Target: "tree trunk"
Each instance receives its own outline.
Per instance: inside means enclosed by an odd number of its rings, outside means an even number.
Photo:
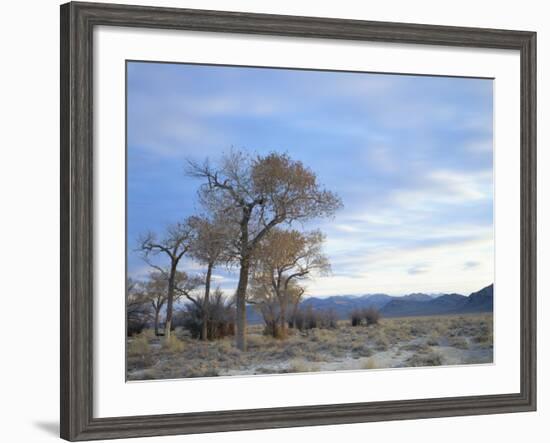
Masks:
[[[248,282],[250,262],[248,257],[241,259],[240,266],[239,280],[236,295],[236,347],[242,351],[246,351],[247,346],[246,339],[246,294]]]
[[[296,316],[298,311],[299,301],[293,305],[292,316],[292,328],[295,329],[297,328]]]
[[[159,320],[160,308],[156,309],[155,310],[154,328],[155,336],[158,337],[159,335]]]
[[[203,314],[201,334],[201,340],[208,340],[208,330],[209,308],[209,299],[211,279],[213,264],[209,263],[208,265],[205,283],[205,292],[203,304]]]
[[[286,338],[288,334],[287,317],[286,313],[287,311],[287,304],[286,297],[283,297],[280,304],[280,338]]]
[[[174,290],[176,270],[176,264],[173,263],[171,266],[169,278],[168,283],[167,310],[166,314],[165,335],[166,340],[170,339],[173,312]]]

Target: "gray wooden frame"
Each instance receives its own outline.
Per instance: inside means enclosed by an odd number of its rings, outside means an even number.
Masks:
[[[88,3],[69,3],[61,6],[61,302],[61,437],[70,441],[303,426],[528,411],[536,410],[536,33],[530,32],[303,17]],[[93,418],[93,345],[92,341],[93,269],[93,228],[92,60],[93,28],[98,25],[222,32],[439,45],[518,50],[521,58],[521,294],[510,294],[521,298],[521,393],[345,404],[127,417]]]

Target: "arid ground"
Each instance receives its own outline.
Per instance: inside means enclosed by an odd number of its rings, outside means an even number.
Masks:
[[[349,321],[341,321],[334,329],[314,329],[302,332],[291,330],[291,336],[284,341],[262,334],[263,326],[257,325],[248,327],[248,350],[244,353],[233,346],[233,337],[207,342],[191,339],[183,329],[178,328],[168,343],[157,337],[149,330],[128,339],[127,358],[128,381],[136,380],[285,373],[352,370],[491,363],[493,359],[493,314],[469,314],[465,315],[433,316],[381,319],[378,325],[351,327]]]

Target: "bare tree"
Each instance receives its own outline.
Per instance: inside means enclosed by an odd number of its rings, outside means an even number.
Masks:
[[[247,301],[254,306],[257,311],[261,314],[265,325],[265,333],[275,338],[284,338],[287,329],[281,327],[281,323],[285,320],[281,312],[281,300],[274,289],[269,278],[258,278],[257,274],[252,280],[250,295]],[[305,288],[296,283],[291,281],[288,285],[286,291],[289,306],[291,306],[289,315],[284,314],[287,318],[287,323],[294,322],[301,298],[305,291]]]
[[[270,335],[276,338],[281,338],[279,333],[280,315],[279,302],[274,292],[268,279],[253,278],[251,284],[250,293],[248,297],[247,302],[253,305],[254,307],[261,315],[265,325],[265,334]]]
[[[177,267],[184,254],[188,252],[190,248],[192,236],[192,230],[187,222],[183,223],[179,223],[169,226],[165,234],[162,238],[158,238],[154,233],[147,233],[139,239],[139,249],[142,253],[144,259],[147,263],[166,277],[167,281],[166,319],[165,326],[165,337],[169,339],[171,332],[171,328],[173,313],[173,307],[176,291],[176,285]],[[164,256],[169,262],[167,268],[152,262],[152,258],[159,255]]]
[[[235,258],[239,266],[239,280],[236,293],[237,325],[236,344],[239,349],[246,350],[246,298],[252,254],[260,241],[271,229],[280,224],[306,220],[318,217],[331,215],[342,205],[338,195],[321,188],[314,173],[300,162],[292,160],[288,155],[275,153],[252,158],[242,152],[233,151],[223,157],[219,165],[213,166],[208,160],[202,164],[189,162],[188,172],[192,176],[205,180],[199,190],[199,197],[204,206],[238,228],[239,236],[233,243]]]
[[[287,290],[287,295],[289,299],[290,309],[287,323],[289,327],[296,329],[296,316],[301,303],[302,297],[305,292],[305,288],[295,283],[291,283]]]
[[[296,230],[282,230],[274,227],[263,239],[255,252],[256,263],[254,273],[254,280],[264,288],[272,292],[279,305],[279,331],[275,331],[283,338],[287,336],[288,318],[288,307],[297,307],[304,289],[300,290],[296,287],[298,281],[306,279],[314,272],[320,275],[326,275],[330,270],[330,265],[326,256],[322,251],[322,244],[325,236],[318,230],[303,234]]]
[[[155,335],[160,335],[159,331],[160,319],[160,314],[168,299],[168,282],[169,272],[165,268],[162,272],[158,271],[152,272],[149,274],[149,278],[146,282],[142,284],[143,288],[144,297],[151,305],[153,309],[154,319],[154,327]],[[180,271],[176,271],[174,282],[174,301],[176,301],[184,294],[186,289],[188,290],[190,285],[189,278],[186,273]]]
[[[154,331],[156,336],[159,336],[159,329],[160,313],[167,299],[168,293],[168,283],[164,273],[157,272],[149,273],[149,279],[145,284],[145,295],[153,308],[154,318]]]
[[[127,325],[127,335],[129,336],[142,331],[146,326],[150,319],[150,307],[146,297],[142,282],[129,278],[127,279],[127,296],[126,303]]]
[[[202,323],[202,328],[200,338],[207,341],[208,335],[208,326],[211,280],[214,267],[227,259],[227,251],[231,234],[227,224],[218,218],[213,220],[203,217],[194,216],[189,219],[189,224],[192,228],[194,232],[194,237],[191,246],[190,255],[198,261],[206,266],[207,270],[204,279],[204,295],[202,298],[202,307],[201,311],[203,316]]]
[[[193,276],[189,276],[183,272],[178,272],[180,275],[178,282],[175,286],[175,298],[178,299],[184,297],[197,307],[197,312],[202,312],[204,307],[203,297],[197,290],[204,285],[204,277],[199,275]]]

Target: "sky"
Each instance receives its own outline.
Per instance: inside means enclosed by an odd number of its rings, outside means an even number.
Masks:
[[[423,76],[137,62],[127,62],[127,194],[128,276],[144,279],[150,269],[135,250],[140,233],[151,231],[162,233],[166,226],[200,211],[196,196],[200,181],[185,174],[186,159],[215,161],[232,149],[243,149],[253,154],[286,153],[313,170],[322,185],[340,196],[344,206],[332,218],[309,221],[302,229],[321,229],[326,235],[325,251],[333,268],[330,276],[314,276],[307,283],[307,296],[319,296],[382,293],[402,295],[414,292],[469,294],[493,282],[493,81],[488,79]],[[214,283],[230,295],[237,286],[237,271],[219,267],[214,273]],[[191,274],[204,271],[199,265],[186,259],[179,268]]]

